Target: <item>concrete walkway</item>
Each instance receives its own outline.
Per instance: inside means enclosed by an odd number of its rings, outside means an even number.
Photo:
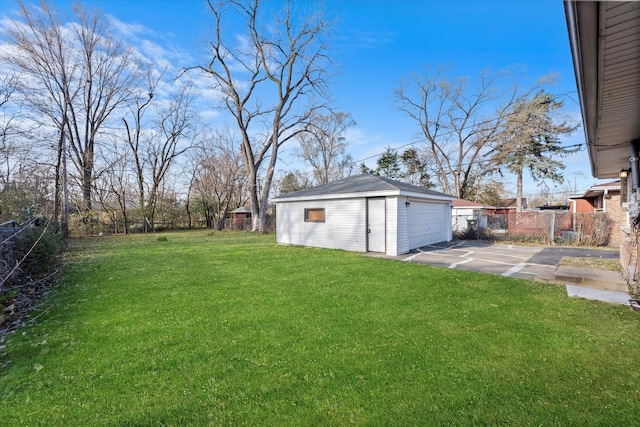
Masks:
[[[626,292],[605,290],[571,285],[566,285],[567,294],[571,297],[575,297],[599,301],[616,304],[629,305],[630,296]]]
[[[491,244],[482,242],[466,241],[458,241],[434,245],[397,257],[389,257],[382,254],[368,253],[368,256],[388,258],[409,262],[433,265],[453,269],[460,269],[497,275],[551,283],[566,286],[568,296],[601,301],[609,303],[628,305],[630,297],[627,293],[627,282],[621,273],[607,270],[561,266],[557,265],[564,256],[588,258],[605,258],[618,259],[618,251],[588,248],[543,247]]]
[[[627,294],[628,285],[625,279],[621,273],[605,270],[564,266],[559,266],[556,271],[554,282],[560,282],[565,283],[568,296],[600,301],[609,303],[629,305],[630,295]]]

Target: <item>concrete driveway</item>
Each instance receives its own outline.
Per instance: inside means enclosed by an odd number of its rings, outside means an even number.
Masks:
[[[471,241],[460,241],[435,245],[422,248],[416,252],[400,256],[400,260],[459,269],[482,272],[491,274],[521,278],[531,280],[553,280],[557,266],[563,256],[578,257],[591,257],[616,259],[620,256],[618,252],[614,250],[582,248],[517,246],[505,244],[493,244]]]

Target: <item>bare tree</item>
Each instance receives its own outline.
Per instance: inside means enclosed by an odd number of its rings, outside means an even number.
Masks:
[[[194,94],[193,89],[187,86],[181,86],[179,90],[168,103],[160,105],[154,110],[155,116],[153,123],[153,132],[149,137],[145,152],[145,162],[148,166],[149,181],[145,212],[149,215],[149,220],[153,229],[154,219],[161,188],[164,184],[165,177],[177,158],[191,148],[198,134],[199,126],[196,114],[191,108]]]
[[[134,57],[131,50],[111,34],[104,18],[99,12],[90,13],[78,2],[72,6],[76,22],[65,26],[55,8],[44,0],[37,6],[28,6],[20,2],[20,16],[23,22],[17,22],[9,31],[9,42],[12,47],[7,61],[29,81],[23,92],[30,108],[49,118],[49,124],[59,131],[58,158],[64,150],[63,141],[67,137],[73,163],[76,167],[82,191],[83,209],[91,210],[91,195],[95,169],[95,147],[102,127],[111,114],[126,102],[131,88],[138,83]]]
[[[18,114],[13,105],[9,102],[16,92],[18,88],[19,83],[17,75],[13,74],[7,75],[0,75],[0,166],[2,166],[0,174],[0,191],[7,186],[11,176],[13,167],[12,159],[19,147],[16,140],[20,132],[17,118]]]
[[[6,56],[0,58],[6,65],[21,77],[22,85],[20,86],[21,102],[31,111],[47,120],[57,134],[55,169],[54,219],[58,220],[60,212],[61,176],[64,145],[64,130],[66,123],[67,102],[66,97],[70,95],[70,76],[72,69],[70,55],[63,43],[64,37],[60,18],[57,12],[49,7],[46,3],[41,3],[39,8],[30,9],[20,1],[20,9],[24,22],[14,22],[14,26],[8,33],[8,41],[11,46]]]
[[[11,98],[17,91],[19,87],[19,77],[15,74],[8,74],[6,75],[0,75],[0,108],[8,104]]]
[[[147,113],[151,108],[153,98],[164,72],[156,76],[153,72],[150,66],[147,66],[145,76],[146,80],[146,84],[144,88],[133,88],[128,106],[128,115],[122,119],[124,124],[124,138],[131,152],[131,159],[135,168],[135,173],[138,192],[138,205],[142,210],[146,203],[146,177],[145,173],[147,168],[146,162],[147,158],[146,153],[147,147],[150,143],[150,135],[147,131],[149,124],[145,117]]]
[[[200,154],[197,149],[185,153],[186,161],[182,163],[181,174],[181,179],[184,184],[183,188],[186,188],[185,201],[185,209],[187,216],[187,225],[188,229],[193,228],[194,218],[194,210],[195,184],[197,175],[200,169]],[[196,148],[198,145],[196,142]]]
[[[29,123],[19,104],[18,93],[21,85],[19,78],[15,73],[0,75],[0,222],[12,219],[22,220],[27,219],[32,215],[38,215],[51,214],[47,209],[51,207],[46,201],[46,196],[49,191],[51,169],[45,158],[39,152],[34,141],[38,139],[33,128]]]
[[[126,146],[119,144],[114,135],[114,141],[109,147],[109,152],[105,153],[103,149],[100,153],[103,157],[103,162],[106,166],[103,169],[104,173],[100,174],[94,181],[94,185],[98,199],[104,211],[110,215],[116,226],[114,231],[117,233],[119,229],[116,222],[121,220],[122,230],[125,234],[129,234],[129,209],[135,202],[135,187],[133,183],[133,175],[130,169],[130,160],[131,154]]]
[[[314,114],[305,128],[304,132],[299,133],[297,138],[300,145],[297,155],[312,167],[315,180],[318,184],[325,184],[345,177],[349,172],[349,168],[353,163],[351,157],[346,153],[347,143],[345,133],[348,128],[356,124],[350,114],[341,112],[333,113],[326,115]]]
[[[464,199],[473,183],[474,179],[492,172],[484,156],[504,124],[506,116],[520,95],[518,87],[514,82],[503,88],[500,74],[493,76],[483,73],[480,77],[476,86],[472,87],[466,78],[453,81],[447,80],[441,71],[433,75],[417,75],[407,82],[403,82],[395,92],[395,97],[400,109],[417,122],[434,167],[437,179],[444,192]]]
[[[298,133],[301,128],[320,107],[317,103],[317,99],[326,99],[328,59],[325,54],[326,48],[322,41],[327,25],[320,15],[303,16],[295,15],[290,0],[278,19],[269,22],[260,0],[232,0],[217,2],[207,0],[214,19],[214,30],[209,45],[211,59],[207,65],[196,67],[212,78],[213,86],[223,94],[223,108],[233,116],[241,141],[241,151],[247,172],[252,214],[252,231],[263,232],[265,223],[268,199],[273,179],[279,148]],[[244,27],[243,34],[236,34],[226,24],[233,21],[234,16],[242,20]],[[261,187],[258,178],[262,169],[265,173]]]
[[[247,200],[246,190],[247,184],[247,176],[242,157],[238,149],[237,144],[229,132],[218,132],[217,134],[203,141],[199,148],[199,167],[193,182],[195,192],[198,196],[198,202],[204,214],[208,227],[215,226],[218,230],[223,227],[225,219],[231,210],[243,205]]]

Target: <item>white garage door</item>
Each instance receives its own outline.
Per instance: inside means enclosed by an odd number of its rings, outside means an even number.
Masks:
[[[408,212],[408,230],[410,249],[416,248],[439,242],[447,241],[449,237],[449,231],[451,228],[451,211],[448,204],[438,203],[421,202],[411,200]]]

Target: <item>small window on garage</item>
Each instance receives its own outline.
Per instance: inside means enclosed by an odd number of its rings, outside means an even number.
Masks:
[[[323,208],[309,208],[305,209],[305,214],[304,218],[305,222],[325,222],[325,209]]]

